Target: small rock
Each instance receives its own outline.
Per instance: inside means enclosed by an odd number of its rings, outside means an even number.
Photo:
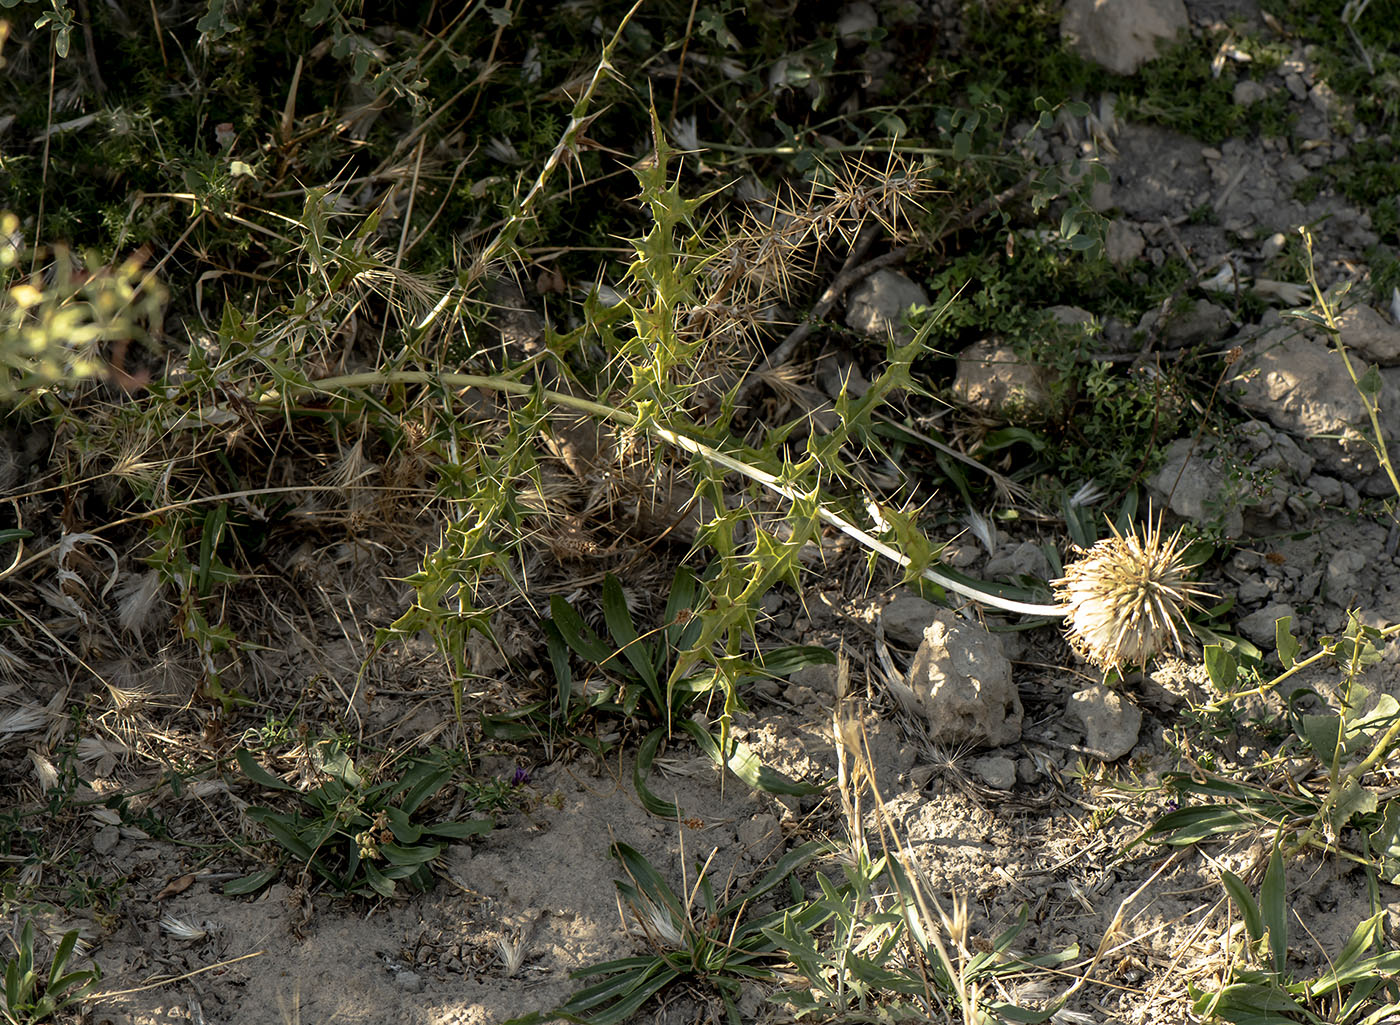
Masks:
[[[1355,550],[1347,550],[1335,553],[1329,561],[1327,566],[1325,596],[1334,604],[1344,607],[1348,607],[1362,588],[1362,571],[1368,566],[1368,557],[1363,552]]]
[[[1079,327],[1087,336],[1095,333],[1095,317],[1091,312],[1082,308],[1070,305],[1057,305],[1048,308],[1044,311],[1060,325],[1067,327]]]
[[[959,354],[957,374],[952,389],[958,399],[984,412],[1001,415],[1009,410],[1030,412],[1043,410],[1050,405],[1051,373],[1046,368],[1027,363],[1010,347],[987,339],[968,347]]]
[[[1304,452],[1291,437],[1280,432],[1272,435],[1272,446],[1257,459],[1254,464],[1257,468],[1278,470],[1286,473],[1295,480],[1305,480],[1310,476],[1316,462],[1314,458]]]
[[[1111,761],[1122,757],[1130,752],[1137,743],[1142,720],[1141,710],[1110,688],[1100,684],[1075,692],[1069,700],[1068,711],[1083,724],[1085,732],[1085,747],[1104,760]]]
[[[924,631],[934,620],[939,607],[915,595],[903,595],[892,601],[881,610],[880,615],[883,629],[887,638],[904,647],[916,647],[922,643]]]
[[[1248,572],[1257,568],[1260,564],[1261,558],[1258,552],[1246,549],[1242,549],[1235,552],[1231,557],[1230,564],[1233,569],[1240,572]]]
[[[841,42],[851,44],[860,42],[879,26],[879,17],[872,4],[863,0],[857,0],[842,11],[836,23],[836,33]]]
[[[1309,90],[1301,75],[1295,72],[1290,72],[1284,76],[1284,84],[1295,100],[1302,102],[1308,98]]]
[[[1232,501],[1225,474],[1218,460],[1205,460],[1198,452],[1193,453],[1191,439],[1177,439],[1168,448],[1162,469],[1147,482],[1160,501],[1170,496],[1169,508],[1176,515],[1203,524],[1217,522],[1225,537],[1239,537],[1243,531],[1243,515],[1236,501]]]
[[[792,684],[807,688],[817,694],[834,697],[836,693],[837,666],[820,664],[802,667],[791,674],[789,679]]]
[[[964,569],[973,565],[980,559],[984,551],[977,543],[953,543],[947,547],[944,561],[949,565],[955,568]]]
[[[1159,44],[1169,42],[1191,26],[1183,0],[1068,0],[1060,24],[1061,35],[1079,55],[1119,75],[1132,75],[1144,64],[1156,57]]]
[[[997,637],[980,626],[962,620],[949,610],[938,610],[933,623],[924,631],[924,640],[916,654],[909,675],[910,686],[929,723],[929,739],[937,744],[1000,747],[1016,742],[1021,736],[1023,708],[1012,677],[1011,666]]]
[[[768,813],[761,813],[740,823],[737,829],[737,838],[740,845],[751,850],[756,850],[771,838],[775,839],[779,831],[779,824],[776,817]]]
[[[1260,259],[1266,261],[1272,260],[1282,252],[1287,243],[1287,238],[1280,232],[1275,232],[1261,244],[1259,254]]]
[[[974,759],[970,764],[971,769],[990,786],[999,790],[1012,790],[1017,780],[1017,763],[1004,755],[989,755]]]
[[[1266,650],[1271,650],[1274,646],[1276,638],[1276,621],[1285,616],[1293,616],[1296,623],[1296,610],[1291,606],[1280,603],[1274,603],[1239,620],[1236,624],[1237,632]]]
[[[892,337],[900,344],[907,344],[913,337],[913,331],[906,325],[906,314],[912,306],[928,306],[929,299],[925,290],[905,275],[888,269],[881,269],[872,274],[853,289],[847,302],[846,325],[856,331],[883,341]]]
[[[1343,498],[1343,484],[1335,478],[1323,475],[1310,475],[1305,482],[1306,486],[1314,491],[1324,503],[1333,504],[1341,502]]]
[[[1308,438],[1328,471],[1360,480],[1375,464],[1374,452],[1354,425],[1367,423],[1366,407],[1339,356],[1330,346],[1310,338],[1291,325],[1279,325],[1244,343],[1245,357],[1234,365],[1235,374],[1230,383],[1240,404],[1291,435]],[[1395,370],[1383,370],[1380,400],[1382,427],[1390,437],[1400,423],[1400,380],[1394,379]]]
[[[1390,323],[1384,316],[1368,305],[1363,304],[1350,307],[1337,316],[1342,341],[1348,350],[1368,361],[1384,366],[1400,365],[1400,328]]]
[[[1228,334],[1232,326],[1229,313],[1221,307],[1204,300],[1188,301],[1174,309],[1163,331],[1163,342],[1171,346],[1187,346],[1197,343],[1215,343]]]
[[[1272,594],[1272,590],[1264,581],[1257,578],[1250,578],[1240,585],[1237,592],[1239,602],[1244,605],[1253,605],[1266,599]]]
[[[1114,219],[1108,226],[1105,237],[1105,254],[1110,262],[1117,267],[1125,267],[1142,257],[1146,247],[1146,242],[1142,233],[1137,227],[1121,219]]]
[[[1028,757],[1022,757],[1016,760],[1016,776],[1018,781],[1024,784],[1033,784],[1040,778],[1041,774],[1032,759]]]
[[[1236,83],[1232,91],[1232,101],[1239,106],[1248,106],[1267,98],[1271,94],[1271,90],[1261,83],[1250,79],[1243,79]]]
[[[118,826],[112,825],[107,825],[98,830],[92,838],[92,847],[94,852],[100,855],[108,855],[115,849],[120,840],[120,830]]]
[[[422,979],[416,972],[405,970],[397,973],[394,979],[397,986],[406,993],[419,993],[423,987]]]
[[[1013,549],[999,551],[984,567],[982,575],[989,579],[1015,578],[1022,575],[1028,575],[1041,580],[1047,580],[1051,574],[1049,563],[1040,546],[1030,541],[1023,541]]]

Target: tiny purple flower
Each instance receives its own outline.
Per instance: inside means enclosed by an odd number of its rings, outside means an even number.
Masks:
[[[517,767],[514,772],[511,783],[517,786],[526,784],[530,782],[531,776],[529,770],[522,767]]]

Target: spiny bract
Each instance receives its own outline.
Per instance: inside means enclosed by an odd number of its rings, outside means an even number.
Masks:
[[[1180,530],[1165,538],[1159,521],[1140,538],[1134,531],[1125,536],[1112,527],[1114,536],[1097,542],[1078,560],[1067,567],[1063,577],[1051,582],[1057,599],[1066,606],[1067,638],[1076,652],[1101,669],[1143,664],[1171,644],[1179,653],[1182,649],[1180,627],[1186,627],[1185,608],[1202,609],[1192,596],[1207,596],[1209,592],[1191,584],[1186,575],[1192,565],[1185,562]]]

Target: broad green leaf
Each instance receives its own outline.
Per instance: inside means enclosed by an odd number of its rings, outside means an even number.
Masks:
[[[1239,910],[1245,925],[1246,933],[1251,942],[1257,942],[1262,938],[1264,931],[1263,920],[1258,906],[1253,896],[1240,878],[1227,870],[1221,870],[1221,880],[1230,898]]]
[[[250,752],[241,748],[234,755],[243,774],[251,780],[264,788],[285,791],[294,791],[293,787],[271,773],[255,760]]]
[[[1268,934],[1273,970],[1283,974],[1287,969],[1288,935],[1288,909],[1283,858],[1280,843],[1276,840],[1260,889],[1259,908]]]
[[[621,653],[637,674],[647,685],[654,697],[660,702],[661,696],[659,680],[650,645],[640,639],[625,598],[620,581],[613,574],[606,574],[603,588],[603,604],[604,616],[610,634]]]
[[[1324,764],[1330,765],[1338,751],[1342,736],[1343,726],[1342,717],[1335,715],[1305,715],[1300,717],[1300,736]]]
[[[424,827],[423,832],[429,835],[457,840],[465,839],[473,836],[489,834],[494,828],[494,822],[489,819],[472,819],[446,822]]]
[[[1378,803],[1375,793],[1352,777],[1348,777],[1343,780],[1329,817],[1334,836],[1338,833],[1357,815],[1369,814],[1377,809]]]
[[[222,887],[221,892],[227,896],[237,896],[246,895],[259,891],[277,877],[280,871],[277,867],[252,873],[228,882]]]
[[[1371,854],[1379,861],[1378,867],[1381,878],[1388,883],[1395,884],[1400,883],[1400,800],[1393,800],[1386,803],[1380,826],[1369,837]]]
[[[1209,644],[1204,647],[1204,661],[1209,679],[1218,692],[1226,694],[1231,692],[1236,682],[1238,668],[1234,657],[1219,644]]]
[[[600,640],[596,636],[570,604],[559,595],[552,595],[550,604],[552,620],[566,643],[585,659],[595,664],[600,665],[607,661],[612,654],[612,649]]]
[[[1286,670],[1291,668],[1295,664],[1301,646],[1291,632],[1291,616],[1283,616],[1276,621],[1276,648],[1282,667]]]
[[[674,820],[679,818],[681,814],[677,806],[654,795],[648,787],[646,781],[651,771],[652,764],[660,744],[665,737],[665,728],[658,727],[650,732],[639,747],[634,763],[633,772],[634,786],[643,805],[648,812],[661,818]]]

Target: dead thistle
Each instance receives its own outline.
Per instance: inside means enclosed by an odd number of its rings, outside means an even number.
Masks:
[[[1207,596],[1210,592],[1193,585],[1186,577],[1193,565],[1185,562],[1181,530],[1164,537],[1159,519],[1155,527],[1149,526],[1143,537],[1132,531],[1125,536],[1112,527],[1114,536],[1097,542],[1077,561],[1068,566],[1063,577],[1051,582],[1057,598],[1065,607],[1068,640],[1075,651],[1091,663],[1106,670],[1126,664],[1141,665],[1171,644],[1179,653],[1182,649],[1181,626],[1190,629],[1185,619],[1185,609],[1203,609],[1192,596]]]

